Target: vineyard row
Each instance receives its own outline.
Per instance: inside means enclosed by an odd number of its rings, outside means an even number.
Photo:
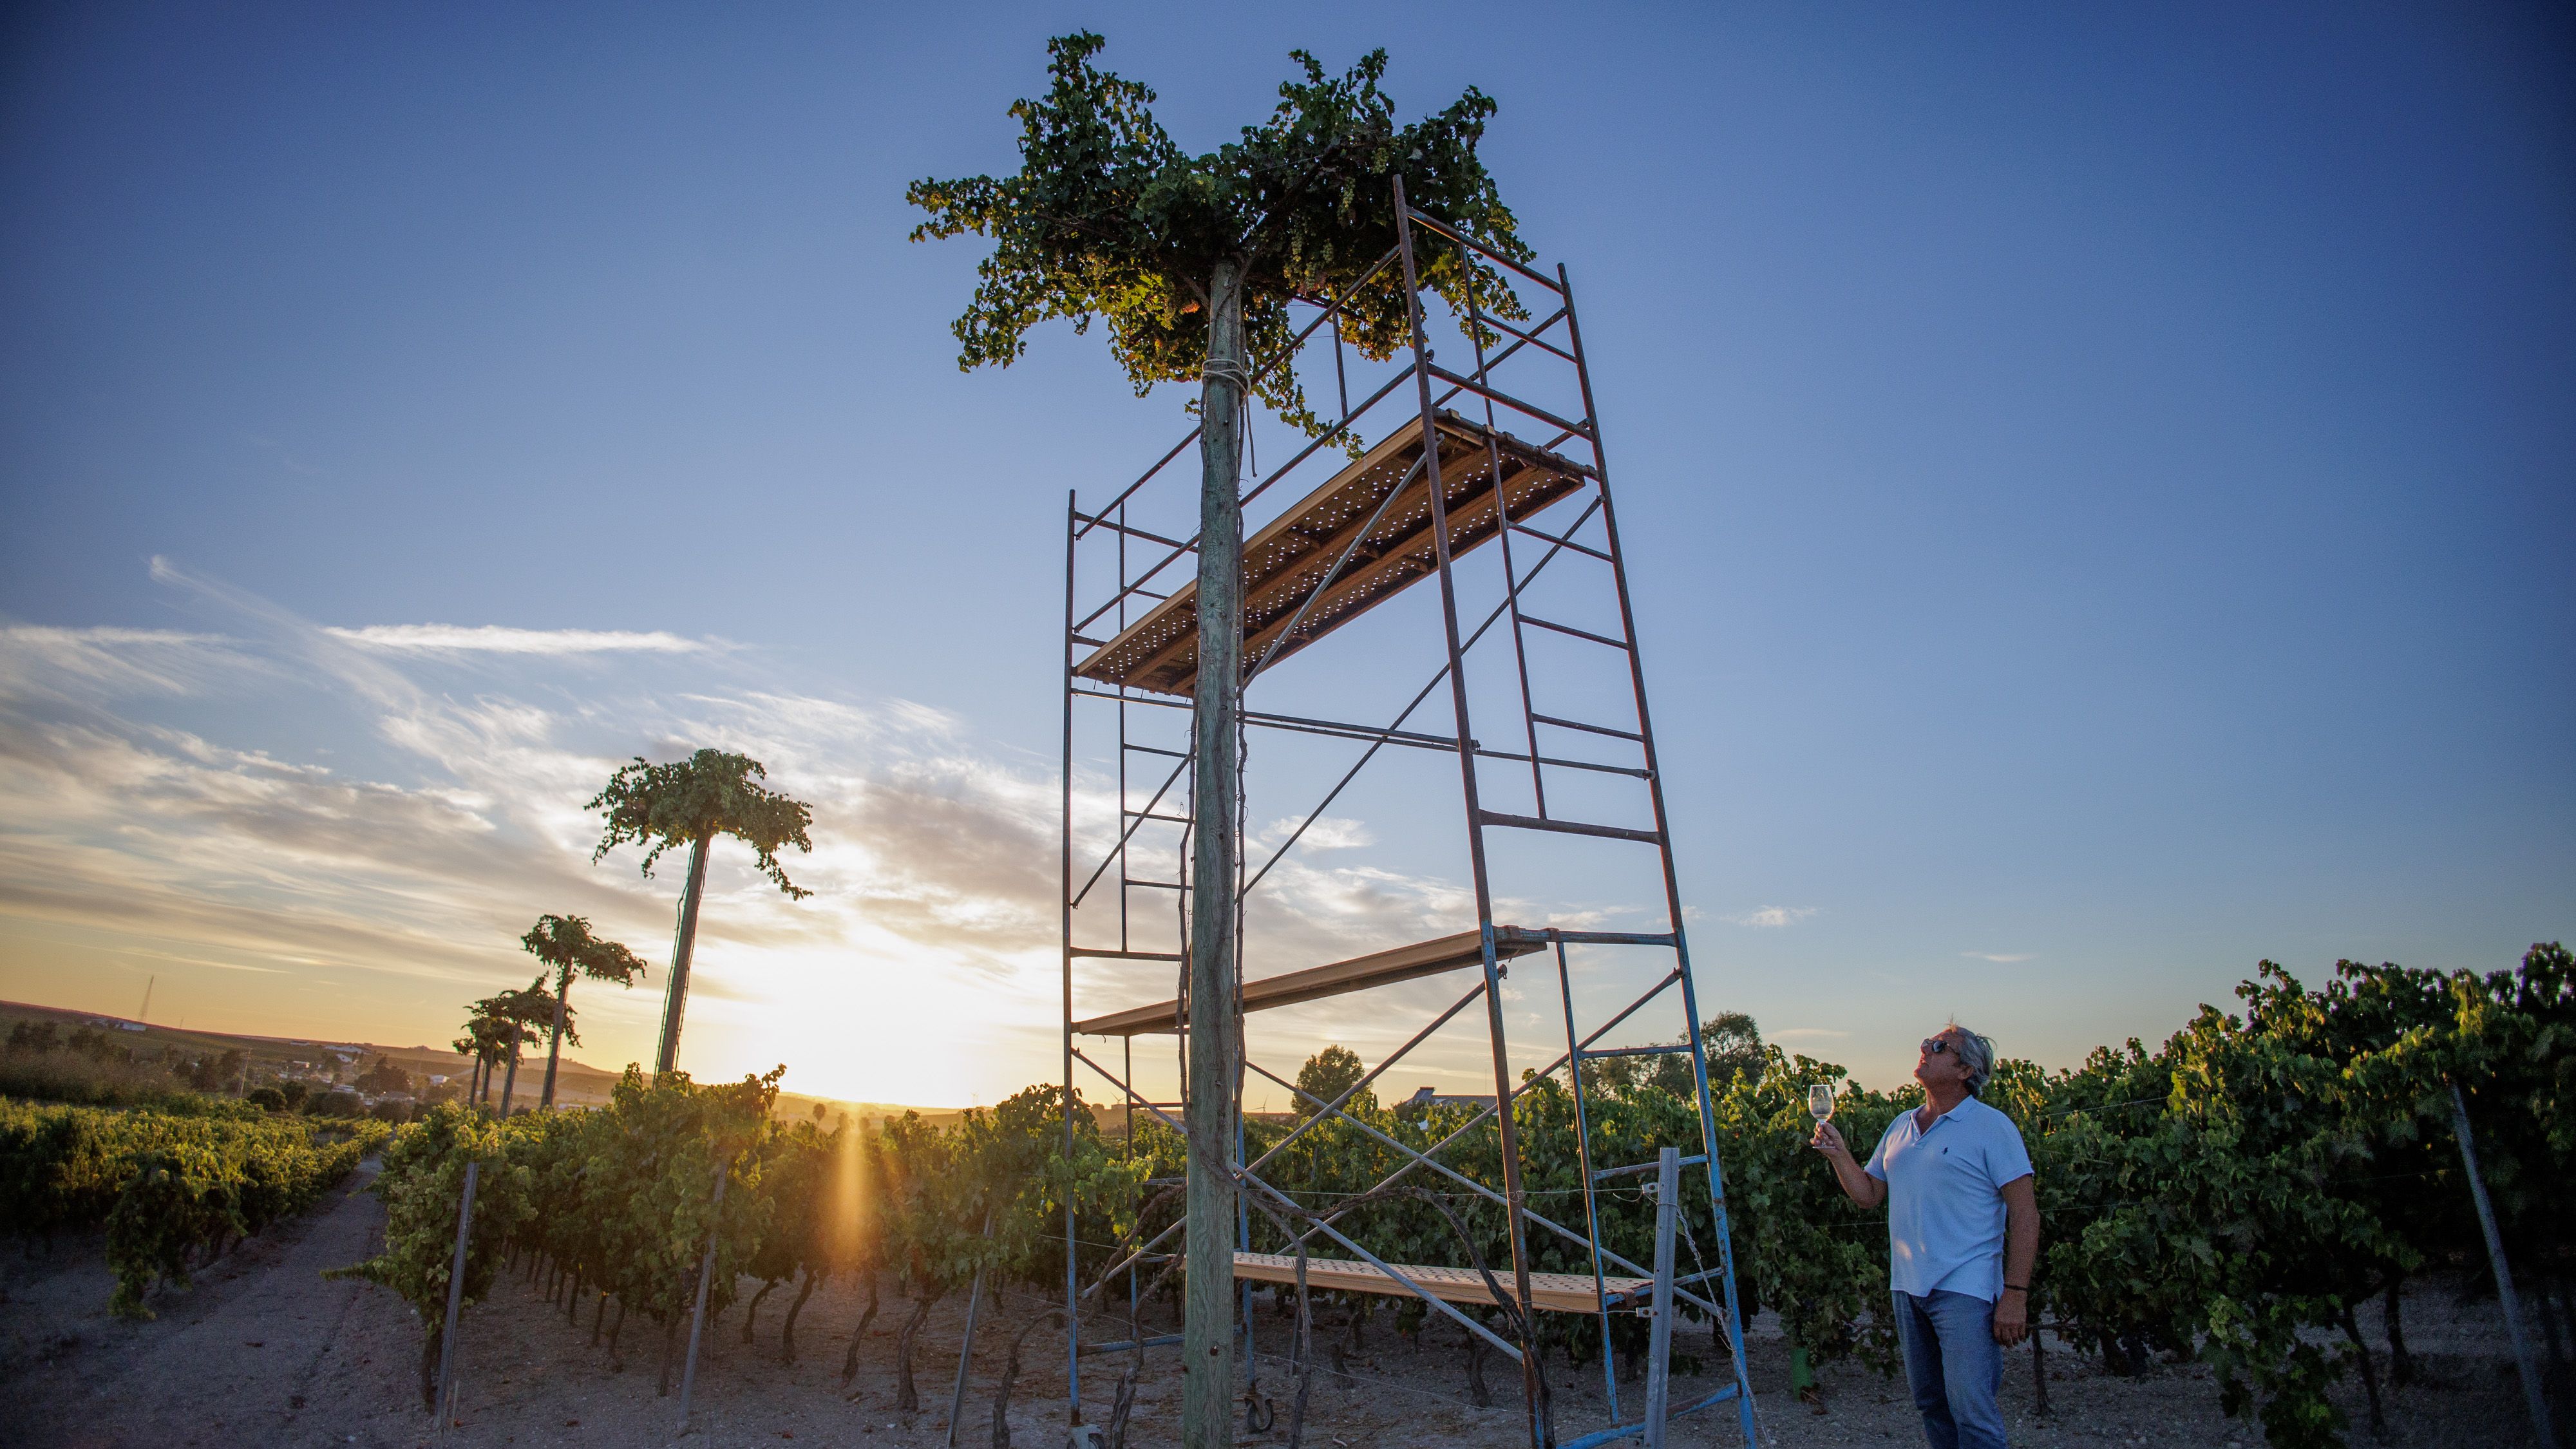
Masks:
[[[2161,1046],[2100,1049],[2073,1071],[2004,1062],[1984,1097],[2018,1122],[2035,1160],[2047,1244],[2035,1294],[2051,1327],[2119,1372],[2161,1357],[2210,1363],[2227,1412],[2254,1414],[2274,1445],[2339,1445],[2345,1425],[2326,1388],[2357,1371],[2376,1405],[2382,1372],[2411,1372],[2395,1310],[2398,1285],[2431,1266],[2486,1263],[2454,1135],[2453,1087],[2468,1106],[2506,1242],[2544,1312],[2565,1313],[2571,1240],[2551,1201],[2576,1164],[2576,974],[2564,949],[2541,946],[2517,970],[2480,976],[2349,965],[2315,991],[2267,964],[2232,1013],[2208,1007]],[[782,1340],[792,1358],[798,1316],[820,1279],[855,1274],[868,1293],[844,1373],[890,1279],[906,1300],[897,1337],[899,1400],[912,1405],[914,1343],[932,1308],[977,1276],[1060,1293],[1070,1204],[1078,1279],[1090,1285],[1177,1216],[1182,1144],[1167,1128],[1140,1125],[1131,1141],[1077,1110],[1068,1154],[1062,1089],[1038,1086],[944,1128],[913,1117],[833,1128],[771,1118],[778,1074],[712,1087],[630,1070],[603,1111],[532,1112],[503,1121],[447,1106],[398,1131],[377,1186],[391,1213],[384,1254],[350,1271],[398,1290],[424,1323],[423,1394],[438,1355],[465,1163],[481,1163],[464,1298],[478,1300],[513,1254],[614,1354],[635,1313],[660,1342],[664,1387],[702,1276],[717,1314],[744,1284],[794,1287]],[[1850,1210],[1809,1148],[1808,1086],[1835,1083],[1846,1133],[1868,1142],[1917,1094],[1861,1090],[1840,1067],[1768,1048],[1742,1062],[1714,1102],[1746,1311],[1770,1306],[1805,1357],[1893,1367],[1883,1223]],[[1500,1210],[1461,1189],[1351,1203],[1403,1160],[1354,1122],[1328,1121],[1299,1135],[1263,1173],[1313,1209],[1351,1208],[1335,1225],[1391,1261],[1462,1262],[1462,1227],[1488,1263],[1507,1260]],[[1584,1081],[1594,1161],[1632,1163],[1699,1140],[1690,1096],[1650,1070]],[[1563,1077],[1529,1083],[1513,1104],[1532,1207],[1552,1215],[1580,1189],[1571,1086]],[[1389,1109],[1360,1094],[1348,1109],[1370,1128],[1418,1149],[1458,1132],[1468,1109]],[[1602,1238],[1632,1259],[1651,1252],[1652,1209],[1635,1190],[1604,1197]],[[1577,1315],[1541,1315],[1543,1349],[1569,1372],[1598,1360],[1601,1324]],[[1498,1141],[1490,1121],[1449,1145],[1441,1159],[1474,1183],[1499,1181]],[[1533,1270],[1589,1273],[1582,1245],[1534,1227]],[[2355,1326],[2354,1306],[2386,1296],[2394,1362],[2380,1363]],[[1688,1199],[1692,1270],[1716,1265],[1705,1182]],[[1125,1277],[1084,1311],[1124,1337]],[[1614,1316],[1610,1347],[1624,1358],[1642,1349],[1643,1324]],[[1175,1287],[1164,1259],[1150,1256],[1140,1271],[1166,1300]],[[1254,1216],[1256,1250],[1285,1250],[1278,1223]],[[1252,1123],[1256,1155],[1290,1129]],[[1393,1326],[1418,1333],[1422,1308],[1403,1302]]]

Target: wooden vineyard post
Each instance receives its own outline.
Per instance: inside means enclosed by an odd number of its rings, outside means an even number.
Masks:
[[[453,1417],[457,1339],[470,1236],[470,1226],[479,1173],[479,1161],[469,1160],[466,1166],[446,1309],[441,1337],[439,1376],[434,1410],[441,1435]]]
[[[2518,1301],[2503,1244],[2475,1154],[2472,1130],[2460,1088],[2454,1083],[2450,1086],[2456,1137],[2490,1257],[2491,1266],[2539,1449],[2557,1449],[2538,1365],[2523,1327]]]
[[[1242,684],[1242,544],[1238,413],[1249,382],[1244,362],[1242,262],[1227,258],[1213,267],[1202,397],[1200,528],[1196,601],[1199,647],[1192,716],[1193,741],[1187,955],[1186,1195],[1182,1441],[1186,1449],[1226,1449],[1232,1442],[1236,1293],[1232,1274],[1238,1204],[1233,1169],[1235,1097],[1242,1076],[1235,948],[1238,892],[1238,714]]]
[[[713,1211],[695,1296],[690,1333],[684,1367],[678,1427],[678,1433],[686,1434],[696,1361],[700,1344],[715,1255],[721,1229],[721,1212],[733,1160],[729,1159],[717,1169],[712,1202]]]

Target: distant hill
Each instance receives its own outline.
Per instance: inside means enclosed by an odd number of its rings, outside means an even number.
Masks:
[[[249,1057],[254,1083],[284,1075],[338,1070],[345,1080],[385,1057],[419,1081],[436,1075],[462,1082],[471,1074],[467,1058],[442,1047],[224,1033],[143,1023],[105,1013],[83,1012],[26,1003],[0,1001],[0,1037],[19,1021],[52,1022],[63,1032],[88,1024],[111,1031],[115,1041],[150,1057],[175,1049],[189,1055],[241,1050]],[[884,1119],[915,1110],[934,1125],[962,1118],[964,1109],[844,1101],[782,1091],[777,1115],[791,1119],[810,1117],[817,1102],[825,1107],[827,1120],[845,1112],[861,1120]],[[557,1101],[566,1106],[604,1105],[624,1069],[603,1070],[566,1055],[558,1064]],[[523,1056],[513,1100],[532,1104],[543,1085],[544,1055],[540,1048]]]

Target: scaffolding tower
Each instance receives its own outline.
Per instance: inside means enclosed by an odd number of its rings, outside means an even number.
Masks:
[[[1381,1186],[1414,1174],[1503,1210],[1509,1266],[1389,1263],[1320,1209],[1301,1228],[1309,1287],[1414,1298],[1519,1364],[1532,1445],[1580,1449],[1637,1436],[1660,1446],[1669,1419],[1731,1402],[1747,1449],[1756,1435],[1697,992],[1604,448],[1567,271],[1542,272],[1395,198],[1396,245],[1349,291],[1313,306],[1285,356],[1265,358],[1335,405],[1265,478],[1253,463],[1244,487],[1243,730],[1358,753],[1307,811],[1282,819],[1274,847],[1257,869],[1238,848],[1237,958],[1274,964],[1244,906],[1372,764],[1450,756],[1474,914],[1440,937],[1263,975],[1239,964],[1239,1010],[1247,1015],[1474,970],[1474,983],[1332,1101],[1305,1092],[1245,1041],[1243,1069],[1306,1104],[1289,1140],[1328,1120],[1350,1121],[1403,1163]],[[1190,701],[1197,667],[1195,467],[1195,429],[1134,482],[1086,510],[1076,489],[1067,508],[1063,787],[1063,1067],[1067,1101],[1095,1076],[1137,1111],[1180,1129],[1178,1101],[1156,1101],[1138,1085],[1136,1037],[1174,1035],[1186,1052]],[[1341,1109],[1419,1047],[1480,1003],[1493,1088],[1465,1124],[1426,1148],[1410,1147]],[[1657,1162],[1596,1164],[1586,1064],[1664,1054],[1688,1056],[1699,1141],[1665,1145]],[[1457,1306],[1493,1305],[1597,1317],[1609,1424],[1559,1427],[1541,1378],[1531,1312],[1505,1313],[1508,1340]],[[1370,625],[1389,646],[1438,619],[1438,665],[1383,726],[1335,710],[1389,671],[1328,671],[1314,645],[1383,608]],[[1571,1081],[1582,1213],[1529,1205],[1511,1103],[1559,1071]],[[1084,1342],[1082,1301],[1179,1235],[1178,1221],[1082,1283],[1071,1207],[1065,1223],[1068,1397],[1082,1422],[1081,1357],[1177,1339]],[[1731,1382],[1692,1403],[1670,1403],[1668,1365],[1676,1312],[1685,1302],[1715,1319],[1725,1337]],[[1392,268],[1413,300],[1409,343],[1374,364],[1343,337],[1343,308]],[[1659,1179],[1655,1262],[1632,1262],[1603,1243],[1602,1193],[1640,1173]],[[1506,1036],[1505,981],[1514,962],[1538,965],[1516,997],[1561,1023],[1563,1046],[1522,1080]],[[1237,1336],[1247,1375],[1256,1374],[1248,1285],[1295,1281],[1294,1256],[1252,1252],[1249,1208],[1236,1217]],[[1679,1167],[1705,1173],[1715,1265],[1679,1270],[1676,1184]],[[1622,1415],[1611,1316],[1651,1314],[1643,1414]],[[1447,247],[1475,278],[1456,322],[1425,315],[1417,269]],[[1298,1184],[1272,1180],[1283,1140],[1249,1163],[1239,1112],[1231,1168],[1240,1189],[1296,1200]],[[1501,1183],[1477,1182],[1441,1158],[1491,1121],[1500,1139]],[[1605,912],[1548,905],[1570,882],[1632,904],[1640,930],[1603,929]],[[1574,1244],[1589,1273],[1532,1272],[1532,1233]],[[1075,770],[1087,763],[1117,804],[1079,823]],[[1509,740],[1487,741],[1472,727],[1480,709],[1508,721]],[[1681,1031],[1651,1031],[1654,1005],[1681,1013]],[[1437,362],[1434,340],[1468,354],[1463,370]],[[1325,703],[1264,710],[1275,690]],[[1408,586],[1436,580],[1436,611]]]

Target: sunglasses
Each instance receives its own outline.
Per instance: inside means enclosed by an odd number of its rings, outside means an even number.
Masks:
[[[1920,1044],[1920,1050],[1927,1055],[1940,1055],[1954,1051],[1954,1044],[1945,1038],[1925,1038]]]

